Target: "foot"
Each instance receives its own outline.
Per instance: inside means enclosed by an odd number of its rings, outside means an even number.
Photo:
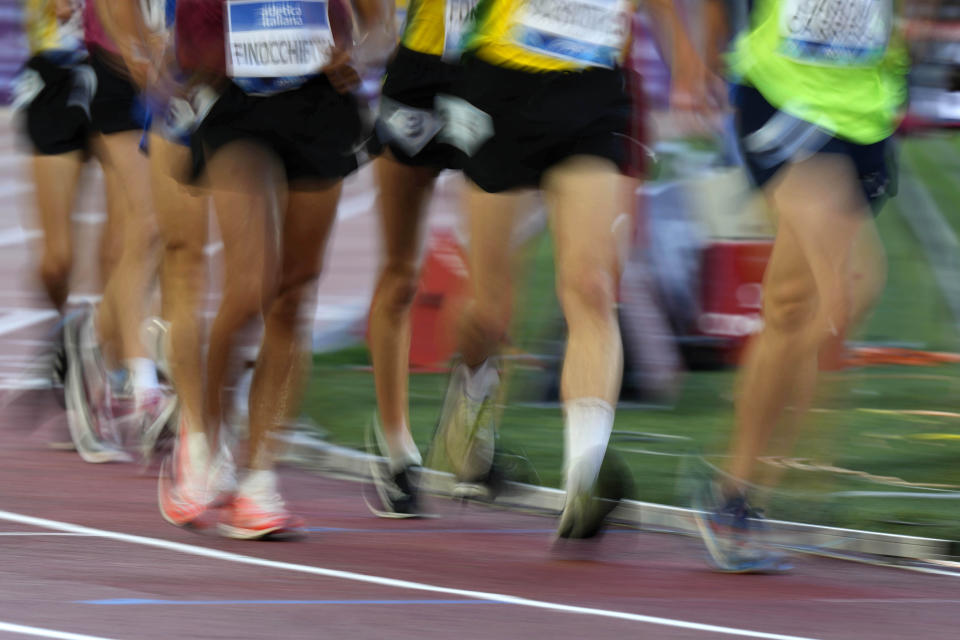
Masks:
[[[589,490],[578,491],[568,496],[561,516],[556,535],[558,539],[588,539],[597,537],[603,530],[606,524],[607,517],[630,492],[632,487],[632,479],[626,466],[618,456],[608,450],[601,466],[596,482]]]
[[[695,491],[693,503],[695,520],[708,553],[710,563],[716,571],[728,573],[778,573],[791,569],[790,563],[785,555],[766,548],[759,543],[757,535],[764,527],[762,512],[752,508],[743,493],[737,492],[725,494],[710,479],[704,479]]]
[[[377,517],[400,519],[421,517],[418,486],[421,468],[417,466],[408,466],[394,473],[390,471],[388,466],[374,461],[373,479],[380,502],[379,509],[368,503],[368,506]]]
[[[67,355],[68,368],[65,383],[65,399],[69,431],[76,450],[83,460],[90,463],[127,462],[131,459],[116,440],[105,436],[102,427],[111,421],[106,405],[109,401],[109,383],[94,348],[91,310],[71,316],[64,328],[64,348]]]
[[[474,372],[463,363],[457,364],[452,370],[437,430],[436,439],[442,446],[457,481],[464,495],[477,492],[479,487],[484,487],[493,467],[496,445],[495,405],[499,384],[499,374],[494,366],[488,361]]]
[[[288,512],[279,496],[255,497],[237,494],[225,508],[224,513],[218,525],[219,532],[226,537],[245,540],[270,539],[294,539],[302,537],[305,533],[302,520]]]

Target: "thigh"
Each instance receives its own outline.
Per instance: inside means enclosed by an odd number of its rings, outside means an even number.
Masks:
[[[279,231],[282,213],[287,206],[286,178],[278,158],[260,145],[245,141],[229,143],[210,156],[207,168],[220,232],[224,247],[225,289],[235,294],[266,296],[275,287],[280,243]]]
[[[555,259],[558,281],[561,290],[573,279],[590,272],[610,275],[613,287],[618,279],[627,242],[633,226],[633,196],[635,180],[622,174],[617,166],[610,160],[592,156],[578,156],[570,159],[550,170],[545,177],[545,188],[555,246]]]
[[[328,240],[333,226],[342,189],[342,181],[334,181],[322,188],[299,191],[291,189],[283,223],[282,238],[282,264],[280,280],[280,289],[285,290],[311,281],[318,277],[321,270]]]
[[[380,213],[381,236],[386,261],[410,264],[416,263],[422,240],[423,225],[429,200],[437,174],[436,170],[429,167],[410,166],[394,159],[392,151],[388,150],[374,162],[379,190],[378,200]]]
[[[527,200],[527,192],[511,191],[500,193],[488,193],[470,182],[465,196],[469,235],[468,245],[470,277],[474,298],[482,309],[502,308],[506,312],[512,300],[512,286],[514,271],[514,244],[512,240],[520,212]]]
[[[173,168],[189,161],[191,151],[187,147],[173,143],[157,135],[150,135],[150,161],[152,177],[151,184],[159,228],[164,242],[168,248],[173,247],[188,249],[193,253],[201,253],[207,241],[208,225],[208,197],[198,190],[189,189],[177,181],[173,176]]]

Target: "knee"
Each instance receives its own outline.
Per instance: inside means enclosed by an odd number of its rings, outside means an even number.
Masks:
[[[185,277],[195,277],[206,264],[206,258],[201,244],[188,241],[182,238],[166,238],[163,244],[163,259],[165,268],[173,271],[175,275]]]
[[[392,316],[400,315],[408,310],[414,299],[417,289],[417,273],[415,268],[412,264],[402,263],[388,263],[381,273],[377,286],[374,304],[374,311]]]
[[[492,345],[499,344],[505,340],[509,332],[510,314],[509,309],[496,305],[480,305],[476,301],[467,307],[461,319],[460,330],[462,337],[466,337],[469,342]]]
[[[264,310],[266,302],[262,284],[252,279],[245,279],[243,283],[229,284],[225,286],[218,315],[223,319],[229,319],[231,324],[241,325],[259,316]]]
[[[300,318],[305,301],[311,297],[316,289],[318,277],[312,276],[290,283],[284,284],[277,292],[270,303],[267,321],[272,325],[276,326],[291,327],[296,326]]]
[[[817,297],[814,292],[803,288],[777,288],[766,292],[763,311],[765,328],[769,330],[781,333],[795,333],[805,330],[814,321],[817,305]]]
[[[43,281],[46,285],[65,286],[69,278],[72,266],[72,257],[69,252],[46,252],[43,257],[40,267],[40,274]]]
[[[610,271],[597,267],[590,267],[579,270],[561,273],[558,283],[558,296],[566,313],[586,313],[602,315],[611,313],[616,302],[616,280]]]

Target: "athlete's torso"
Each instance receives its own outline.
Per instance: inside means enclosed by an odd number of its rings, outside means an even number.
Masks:
[[[408,49],[430,55],[441,56],[452,63],[460,57],[465,32],[473,16],[479,0],[402,0],[398,4],[405,18],[400,42]]]
[[[32,56],[42,52],[59,51],[77,51],[83,47],[82,17],[82,3],[77,1],[73,17],[65,22],[59,22],[56,13],[55,0],[25,0],[23,8],[24,24]]]
[[[750,30],[739,38],[731,58],[734,73],[755,87],[776,107],[828,129],[843,137],[865,144],[876,142],[890,135],[895,127],[897,111],[905,97],[906,54],[895,30],[895,0],[753,0]]]
[[[476,19],[467,40],[466,48],[482,58],[494,64],[533,71],[574,71],[597,67],[612,68],[622,64],[629,44],[631,18],[634,7],[634,0],[481,0]]]

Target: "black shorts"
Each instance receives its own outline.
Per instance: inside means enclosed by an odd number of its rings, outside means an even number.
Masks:
[[[467,103],[458,105],[446,116],[463,151],[468,154],[463,167],[464,173],[486,192],[499,192],[520,187],[539,187],[545,172],[569,157],[585,155],[609,159],[622,171],[626,170],[630,156],[629,133],[631,129],[632,106],[625,74],[621,69],[595,68],[579,72],[546,72],[534,73],[495,66],[468,55],[464,60],[456,95]]]
[[[768,102],[758,90],[750,86],[738,85],[733,88],[732,96],[736,112],[735,119],[738,139],[746,168],[756,186],[763,187],[788,163],[818,153],[840,154],[849,158],[853,164],[864,196],[876,213],[888,198],[896,194],[897,185],[893,147],[888,139],[872,144],[859,144],[837,137],[830,131],[779,110]]]
[[[15,81],[15,99],[23,113],[25,132],[36,153],[43,155],[57,155],[86,149],[90,130],[90,106],[96,87],[96,76],[84,58],[64,55],[61,60],[55,55],[40,54],[30,59]]]
[[[288,180],[309,179],[340,179],[352,173],[358,166],[357,154],[361,131],[361,123],[357,101],[352,95],[338,93],[323,75],[296,89],[266,96],[247,94],[235,84],[230,83],[191,136],[195,180],[202,175],[208,159],[225,145],[242,140],[257,142],[277,155],[283,164]]]
[[[462,154],[454,147],[442,140],[442,121],[436,109],[437,97],[451,94],[459,73],[459,65],[448,63],[438,56],[421,53],[400,46],[386,70],[375,129],[370,148],[372,154],[380,153],[386,146],[400,163],[415,166],[427,166],[443,169],[458,168]]]
[[[144,130],[148,120],[146,107],[138,89],[130,79],[119,68],[119,58],[92,47],[90,54],[90,64],[96,74],[97,80],[97,89],[91,105],[92,131],[100,133],[110,134],[128,131]]]

